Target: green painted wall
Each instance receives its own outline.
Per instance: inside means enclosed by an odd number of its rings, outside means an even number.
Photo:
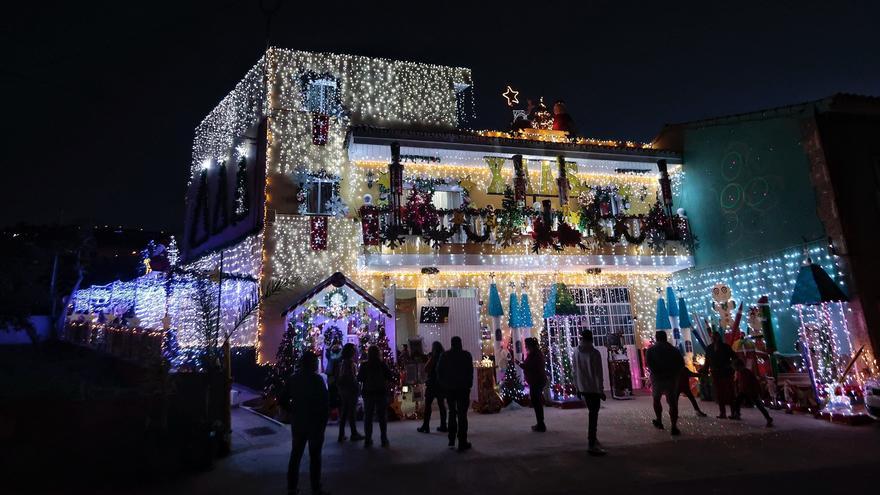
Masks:
[[[685,174],[679,205],[684,208],[700,240],[700,247],[695,255],[697,268],[731,262],[770,251],[779,250],[800,242],[803,237],[813,240],[825,234],[816,212],[815,194],[809,176],[810,166],[802,146],[799,117],[790,116],[685,130],[684,159]]]
[[[684,130],[684,177],[677,205],[684,208],[699,240],[694,269],[677,274],[675,280],[693,310],[710,317],[717,316],[711,309],[711,286],[719,280],[730,285],[736,302],[744,301],[747,309],[762,294],[770,294],[780,352],[792,353],[797,336],[797,323],[787,303],[801,258],[799,246],[803,238],[811,240],[824,236],[824,229],[817,215],[815,194],[810,179],[810,165],[802,145],[801,123],[806,113],[772,118],[747,120]]]

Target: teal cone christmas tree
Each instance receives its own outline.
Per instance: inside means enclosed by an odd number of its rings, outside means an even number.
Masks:
[[[511,292],[509,300],[508,325],[511,328],[517,328],[521,326],[519,320],[520,313],[515,292]]]
[[[522,293],[521,300],[519,308],[520,314],[519,323],[521,328],[530,328],[534,326],[528,296],[526,293]]]
[[[493,317],[499,317],[504,314],[502,305],[496,283],[492,282],[490,286],[488,309],[487,310],[489,315]]]
[[[657,302],[657,307],[655,323],[655,329],[659,331],[662,330],[671,330],[672,328],[669,318],[669,313],[666,305],[664,299],[660,297]]]
[[[558,289],[557,284],[553,284],[550,288],[546,303],[544,307],[543,318],[551,318],[556,316],[556,303],[558,295]]]

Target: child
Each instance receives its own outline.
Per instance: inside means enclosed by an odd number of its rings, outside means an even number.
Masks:
[[[730,419],[741,419],[740,410],[740,406],[745,399],[750,400],[762,414],[766,420],[766,427],[772,427],[773,420],[764,406],[760,397],[760,386],[757,378],[753,372],[745,367],[744,363],[741,359],[737,358],[734,362],[736,389],[736,396],[733,408],[733,414]]]

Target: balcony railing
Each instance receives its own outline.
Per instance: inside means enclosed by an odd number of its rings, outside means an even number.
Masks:
[[[687,219],[678,215],[669,216],[658,214],[654,209],[650,215],[597,215],[590,217],[582,216],[577,226],[572,224],[570,216],[554,211],[548,214],[520,208],[516,213],[517,223],[500,214],[496,216],[492,209],[463,208],[452,210],[431,210],[413,215],[403,210],[397,220],[388,207],[362,207],[360,211],[364,238],[363,254],[420,254],[573,255],[690,256],[696,246],[696,240],[690,230]]]

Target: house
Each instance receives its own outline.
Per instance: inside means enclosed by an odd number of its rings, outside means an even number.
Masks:
[[[645,144],[588,139],[544,128],[492,131],[468,130],[466,125],[474,110],[470,69],[347,55],[313,53],[271,48],[196,129],[186,201],[185,231],[181,241],[181,274],[213,274],[215,299],[220,301],[221,335],[234,326],[233,346],[256,346],[258,362],[272,362],[286,328],[303,324],[288,307],[337,271],[392,312],[366,327],[349,318],[343,328],[329,320],[308,330],[320,342],[339,334],[352,341],[375,333],[377,323],[395,348],[421,337],[425,344],[459,335],[477,361],[483,356],[504,360],[502,353],[520,352],[522,337],[543,335],[554,370],[569,367],[579,328],[590,327],[602,350],[613,340],[629,361],[633,387],[641,386],[642,371],[637,351],[653,336],[657,290],[667,286],[673,273],[693,266],[693,239],[685,218],[673,212],[682,173],[682,154]],[[135,304],[142,323],[174,330],[182,345],[198,345],[203,336],[193,285],[163,290],[163,273],[132,282],[143,286]],[[543,317],[550,288],[565,283],[580,313],[567,318]],[[283,282],[287,289],[261,302],[257,315],[240,324],[240,303],[274,282]],[[484,305],[493,283],[503,299],[515,302],[496,326]],[[100,307],[83,298],[75,303],[77,313],[112,312],[105,296]],[[342,288],[321,307],[346,306],[348,289]],[[519,312],[524,296],[531,302],[529,318]],[[554,392],[563,397],[572,391],[562,385]]]

